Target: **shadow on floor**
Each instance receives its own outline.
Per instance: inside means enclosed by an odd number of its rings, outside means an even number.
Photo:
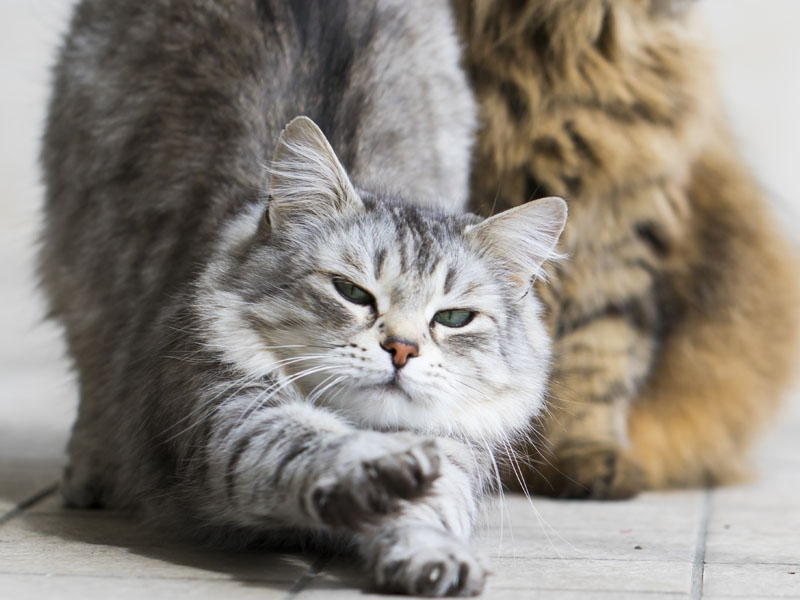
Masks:
[[[24,555],[20,560],[25,572],[111,577],[141,577],[150,579],[231,581],[240,585],[289,594],[302,588],[317,575],[327,560],[309,553],[261,550],[226,551],[206,548],[169,540],[158,531],[147,528],[130,514],[109,510],[81,510],[62,507],[58,486],[61,465],[54,461],[14,462],[0,461],[0,542],[12,542]]]

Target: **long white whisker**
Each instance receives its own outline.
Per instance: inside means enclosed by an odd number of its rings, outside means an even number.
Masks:
[[[312,393],[308,395],[307,399],[312,405],[325,394],[330,389],[335,386],[346,378],[343,374],[338,376],[332,375],[325,379],[323,383],[330,381],[330,379],[335,377],[332,382],[328,383],[321,389],[317,390],[322,384],[318,385]]]
[[[502,440],[506,453],[509,458],[511,467],[522,489],[525,496],[537,519],[548,542],[555,551],[559,558],[563,559],[564,557],[548,533],[548,529],[560,540],[569,546],[572,550],[577,551],[575,547],[555,530],[543,517],[536,507],[529,492],[528,488],[525,482],[520,465],[516,460],[514,452],[505,440]]]
[[[179,425],[185,421],[191,418],[214,402],[229,390],[238,385],[241,386],[229,396],[231,397],[238,393],[243,389],[258,379],[259,375],[252,375],[252,376],[235,380],[215,395],[203,403],[188,414],[166,428],[162,433],[166,433]],[[201,419],[163,441],[162,443],[167,443],[182,435],[203,421],[203,419]],[[205,418],[209,417],[216,411],[212,410]]]
[[[244,383],[234,392],[229,395],[230,398],[234,397],[253,382],[265,376],[270,372],[278,368],[307,360],[323,358],[327,355],[316,354],[287,358],[267,364],[263,366],[263,372],[254,374],[249,377],[244,379]],[[177,426],[196,415],[241,381],[241,379],[233,382],[217,394],[202,404],[187,415],[165,429],[164,433]],[[184,434],[201,423],[207,418],[213,416],[217,409],[214,409],[204,417],[177,433],[163,442],[167,443]],[[244,411],[246,414],[250,407]]]
[[[348,389],[346,386],[340,386],[328,400],[328,402],[332,404],[344,391]],[[344,376],[342,382],[350,377]]]
[[[239,427],[249,414],[256,412],[279,392],[300,379],[307,376],[322,372],[336,369],[338,367],[330,366],[318,366],[306,369],[287,378],[278,385],[265,391],[265,393],[260,395],[250,403],[232,429],[232,431]]]
[[[496,481],[496,484],[503,502],[501,505],[501,535],[503,530],[503,507],[506,507],[506,516],[508,520],[509,528],[509,534],[511,538],[512,548],[512,553],[516,551],[510,512],[505,503],[504,494],[502,490],[502,480],[499,468],[493,451],[491,446],[483,435],[481,435],[481,440],[491,461]],[[501,546],[502,544],[502,536],[501,538]]]

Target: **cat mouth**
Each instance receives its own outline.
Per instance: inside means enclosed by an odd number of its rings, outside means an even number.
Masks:
[[[396,393],[403,396],[409,401],[413,401],[412,397],[404,388],[399,377],[399,373],[395,372],[387,381],[377,386],[384,390]]]

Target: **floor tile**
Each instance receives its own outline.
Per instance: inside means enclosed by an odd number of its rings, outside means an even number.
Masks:
[[[287,598],[291,584],[253,580],[220,580],[160,579],[155,577],[137,578],[95,577],[52,575],[0,575],[0,586],[5,600],[110,600],[173,600],[177,599],[206,600],[277,600]]]
[[[311,563],[300,555],[220,552],[165,544],[154,535],[141,532],[138,523],[121,517],[90,518],[63,516],[59,519],[45,516],[24,516],[13,520],[0,529],[0,574],[98,577],[176,579],[236,579],[291,583],[308,570]]]
[[[746,564],[710,564],[705,567],[703,590],[703,598],[708,599],[725,596],[749,599],[759,596],[772,598],[795,597],[800,598],[800,556],[795,563],[782,565]]]
[[[800,594],[778,594],[774,595],[766,594],[762,593],[755,595],[719,595],[717,594],[711,595],[703,594],[703,600],[800,600]]]
[[[547,560],[519,558],[515,559],[497,559],[491,562],[495,574],[488,589],[586,591],[655,592],[681,593],[687,591],[691,572],[691,564],[687,562],[659,562],[616,560],[569,560],[553,559]]]
[[[745,531],[766,534],[780,534],[790,532],[795,532],[800,540],[800,511],[790,507],[800,507],[800,498],[783,497],[779,495],[765,500],[757,490],[743,491],[734,502],[716,494],[712,498],[712,511],[709,521],[709,531],[723,533],[727,531]],[[800,467],[792,476],[800,480]]]
[[[740,527],[734,522],[729,529],[721,531],[709,531],[707,539],[705,561],[709,563],[770,563],[785,564],[800,561],[800,528],[781,532],[773,531],[756,531]]]
[[[497,531],[479,536],[479,544],[493,558],[522,558],[604,559],[644,561],[691,561],[694,552],[695,538],[683,531],[633,530],[604,531],[587,528],[557,529],[548,531],[528,525],[504,531],[502,539]]]
[[[87,549],[99,546],[118,547],[128,549],[137,547],[148,548],[165,546],[164,542],[158,535],[143,527],[130,517],[112,512],[99,510],[95,511],[68,509],[62,509],[57,511],[45,512],[28,511],[5,524],[0,530],[0,548],[5,548],[4,544],[27,545],[37,548],[70,544],[77,548],[84,544]],[[5,569],[0,564],[0,571]]]
[[[61,467],[57,462],[51,461],[25,460],[10,460],[0,457],[0,518],[21,503],[55,484],[61,475]]]
[[[489,588],[486,594],[487,599],[494,600],[679,600],[685,597],[684,593],[673,593],[644,591],[628,592],[616,590],[610,591],[565,590],[561,589],[545,590],[530,590],[526,591]]]
[[[521,524],[537,526],[540,522],[542,527],[554,531],[581,529],[606,532],[671,531],[693,532],[696,526],[703,494],[697,491],[675,491],[671,492],[651,492],[642,494],[634,500],[609,502],[597,501],[570,501],[536,497],[530,502],[521,494],[507,494],[505,504],[494,502],[487,507],[484,518],[485,526],[491,530],[500,530],[502,517],[503,529]]]

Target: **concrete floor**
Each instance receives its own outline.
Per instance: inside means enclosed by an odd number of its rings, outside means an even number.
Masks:
[[[63,461],[63,449],[75,409],[75,388],[62,356],[63,347],[55,329],[41,321],[42,308],[32,282],[32,251],[40,194],[34,162],[47,81],[46,65],[70,3],[64,0],[1,0],[0,9],[0,115],[4,127],[0,142],[0,436],[0,599],[88,598],[338,598],[367,596],[361,575],[346,563],[293,555],[225,554],[169,545],[121,514],[60,509],[55,487]],[[484,598],[608,599],[647,598],[800,598],[800,394],[795,392],[781,418],[755,453],[755,479],[746,485],[715,490],[646,494],[632,501],[614,503],[568,502],[507,496],[505,506],[486,506],[486,523],[477,543],[489,554],[493,571]],[[794,187],[800,144],[800,118],[796,109],[800,95],[800,51],[794,35],[800,4],[794,0],[771,0],[768,15],[755,0],[709,0],[705,7],[722,56],[721,78],[743,147],[770,190],[789,233],[798,239],[799,205]]]

